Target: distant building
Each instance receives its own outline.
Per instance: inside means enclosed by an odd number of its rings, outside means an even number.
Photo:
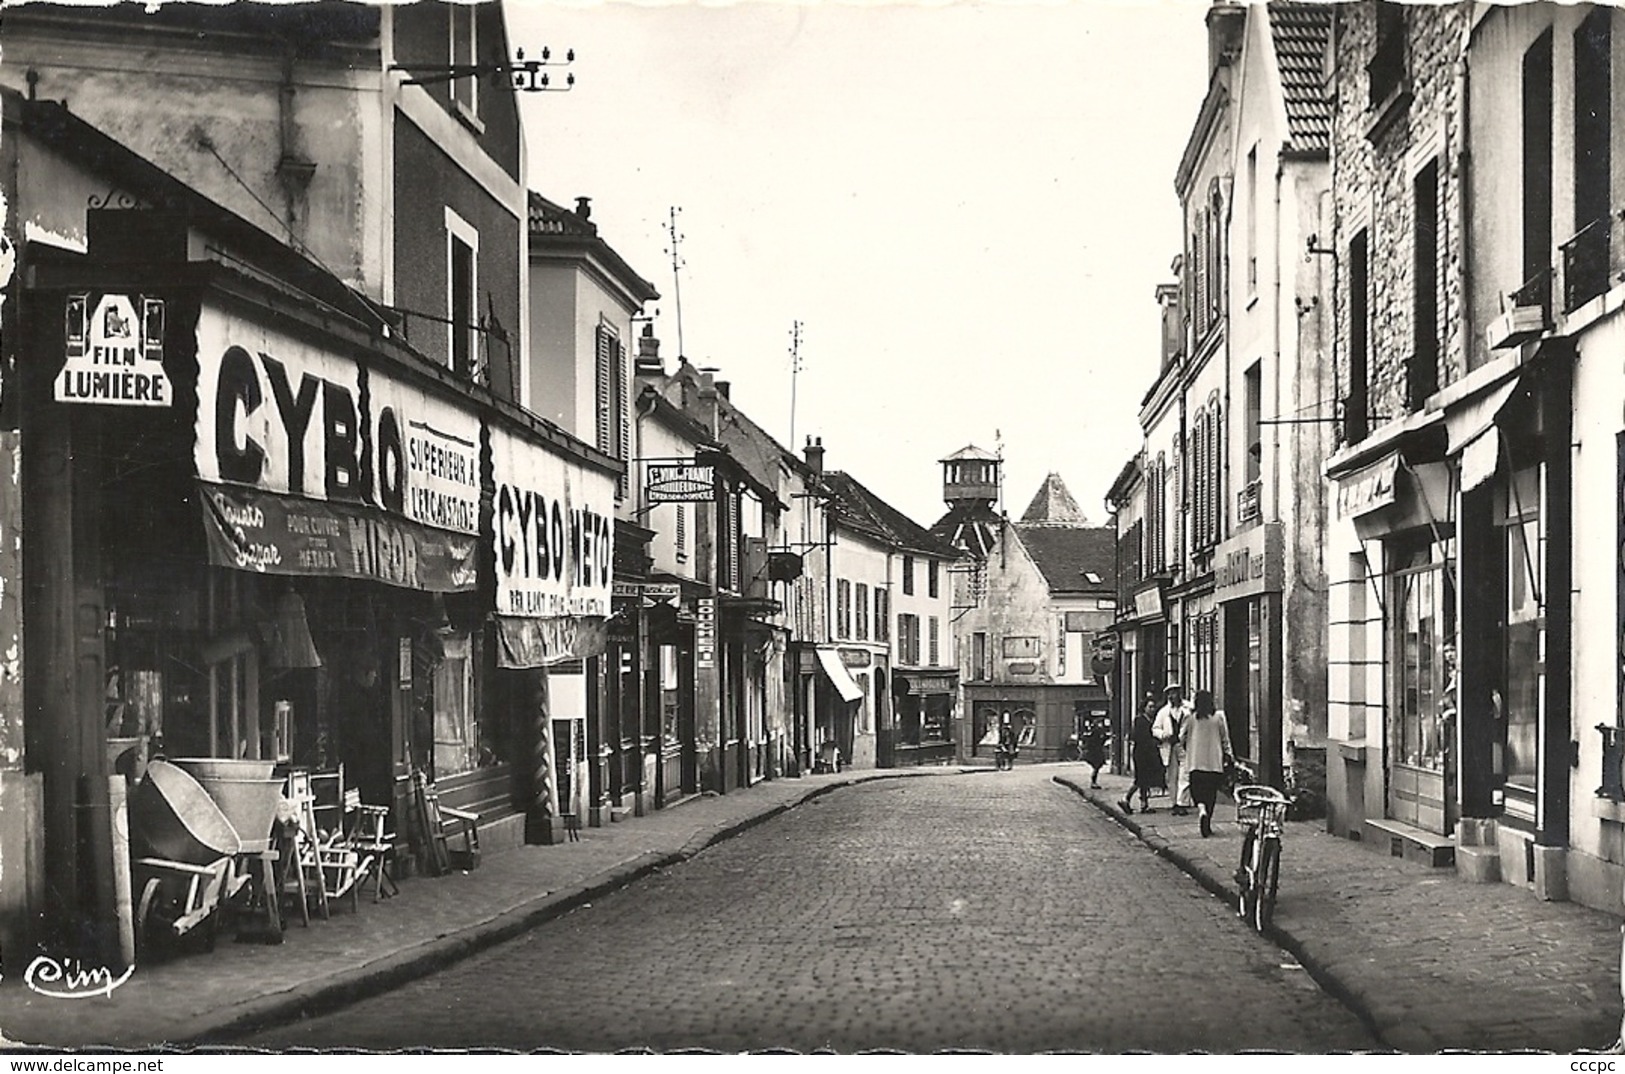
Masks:
[[[961,760],[991,756],[980,742],[1008,716],[1028,760],[1058,760],[1081,719],[1108,715],[1106,686],[1099,678],[1093,641],[1112,625],[1116,604],[1115,529],[1090,526],[1059,476],[1052,473],[1045,479],[1019,522],[1012,523],[996,510],[1002,461],[970,446],[941,461],[947,513],[934,524],[931,533],[962,548],[970,561],[956,576],[953,603],[963,698],[957,738]]]

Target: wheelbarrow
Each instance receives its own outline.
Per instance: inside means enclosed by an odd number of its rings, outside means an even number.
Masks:
[[[233,866],[242,846],[236,829],[203,787],[180,767],[156,760],[131,793],[129,804],[135,886],[141,891],[135,922],[137,938],[144,947],[158,940],[172,941],[191,936],[200,937],[205,951],[214,949],[223,906],[247,882],[247,874]]]

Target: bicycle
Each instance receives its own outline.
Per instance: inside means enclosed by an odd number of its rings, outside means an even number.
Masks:
[[[1238,822],[1245,830],[1236,878],[1239,886],[1238,915],[1258,932],[1263,933],[1269,929],[1278,892],[1281,843],[1285,817],[1291,799],[1271,786],[1244,783],[1233,790]]]

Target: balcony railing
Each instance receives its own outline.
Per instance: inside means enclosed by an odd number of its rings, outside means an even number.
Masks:
[[[1260,512],[1261,479],[1254,479],[1241,487],[1237,494],[1237,505],[1236,518],[1238,523],[1244,523],[1258,519]]]
[[[1563,279],[1564,313],[1572,312],[1592,299],[1606,292],[1610,286],[1612,217],[1604,216],[1590,222],[1566,242],[1560,245]]]

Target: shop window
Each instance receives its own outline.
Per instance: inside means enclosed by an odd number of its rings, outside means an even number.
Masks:
[[[678,662],[676,645],[662,644],[659,648],[659,681],[663,746],[666,750],[677,749],[681,742]]]
[[[481,764],[477,722],[472,705],[472,671],[468,636],[446,638],[443,642],[444,656],[433,672],[434,726],[434,776],[437,780],[475,769]]]
[[[1454,690],[1455,598],[1449,545],[1431,542],[1407,552],[1400,548],[1394,575],[1396,629],[1393,637],[1394,707],[1396,718],[1389,732],[1396,763],[1441,773],[1454,733]]]
[[[1499,498],[1505,565],[1505,624],[1502,655],[1503,689],[1492,692],[1492,702],[1505,728],[1504,770],[1507,783],[1534,793],[1538,774],[1538,721],[1544,673],[1543,660],[1544,609],[1541,598],[1542,545],[1540,527],[1540,468],[1532,466],[1518,471]]]

